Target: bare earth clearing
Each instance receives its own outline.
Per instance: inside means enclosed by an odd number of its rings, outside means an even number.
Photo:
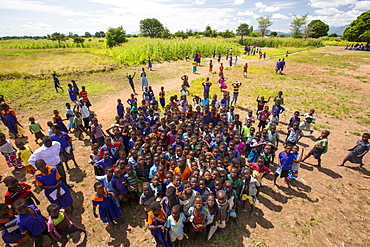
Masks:
[[[298,179],[292,183],[292,188],[288,189],[282,180],[278,180],[279,187],[271,189],[272,177],[265,179],[255,218],[249,219],[245,211],[238,215],[240,226],[230,223],[224,236],[216,234],[207,246],[368,246],[370,226],[370,154],[364,157],[365,168],[359,169],[354,164],[346,163],[347,167],[337,167],[347,153],[347,149],[351,148],[360,137],[350,133],[361,133],[369,131],[368,124],[358,124],[355,118],[344,116],[337,118],[331,117],[323,111],[317,111],[317,125],[321,125],[320,129],[330,128],[329,145],[329,152],[323,156],[322,168],[313,167],[317,161],[310,157],[301,167]],[[364,101],[360,98],[368,98],[370,94],[369,65],[361,65],[355,70],[340,69],[333,73],[328,73],[323,66],[288,61],[293,55],[287,57],[287,68],[285,73],[299,84],[295,85],[279,79],[273,81],[268,78],[275,75],[274,68],[277,57],[260,61],[245,56],[238,61],[239,65],[248,62],[249,66],[265,67],[271,70],[265,73],[248,73],[248,79],[242,78],[242,71],[240,67],[225,70],[229,88],[235,79],[243,82],[237,110],[243,120],[246,114],[245,109],[255,109],[255,94],[251,93],[257,86],[262,93],[277,86],[284,91],[286,112],[281,117],[283,123],[278,127],[281,139],[285,140],[286,124],[295,110],[300,109],[302,114],[313,106],[299,105],[294,97],[287,92],[303,90],[301,80],[312,81],[310,89],[324,95],[322,101],[331,104],[331,99],[324,96],[329,89],[335,87],[341,93],[352,92],[356,97],[350,99],[356,104],[369,109],[369,101]],[[82,170],[71,169],[67,177],[74,185],[74,204],[78,209],[78,216],[71,218],[73,222],[84,227],[93,234],[85,243],[77,237],[66,246],[76,246],[76,240],[83,246],[153,246],[152,237],[144,225],[144,214],[140,207],[130,210],[124,208],[124,215],[116,227],[107,226],[92,215],[91,197],[94,193],[92,185],[95,181],[92,167],[87,164],[90,148],[88,140],[80,141],[73,137],[77,149],[75,155]],[[167,92],[174,91],[178,93],[181,83],[180,76],[184,71],[189,77],[189,81],[208,76],[208,59],[202,59],[202,66],[198,68],[198,74],[191,74],[190,62],[168,62],[161,64],[154,64],[154,72],[148,72],[149,85],[151,74],[159,73],[174,74],[173,78],[152,86],[157,96],[162,85]],[[125,77],[126,70],[122,68],[122,85],[115,94],[102,95],[99,102],[93,102],[92,109],[106,130],[113,121],[115,114],[116,99],[120,98],[125,102],[131,92]],[[316,129],[313,134],[300,139],[307,153],[314,144],[314,138],[321,132]],[[337,47],[324,47],[312,51],[339,55],[350,52]],[[209,76],[213,84],[211,94],[218,93],[220,99],[220,94],[216,81],[218,76],[213,74]],[[42,201],[40,207],[45,216],[48,203],[42,192],[36,196]],[[11,173],[11,169],[7,168],[4,159],[0,158],[2,173]],[[51,119],[46,115],[37,119],[46,130],[46,122]],[[196,95],[203,96],[199,84],[191,86],[196,88]],[[32,135],[28,133],[29,143],[36,150]],[[136,89],[140,94],[139,78],[135,77]],[[214,71],[218,71],[217,59],[214,63]],[[27,176],[27,183],[32,183],[33,177]],[[353,77],[367,78],[367,83]],[[5,188],[2,183],[0,195],[4,193]],[[64,115],[63,102],[59,108]],[[28,115],[27,113],[17,111],[18,115]],[[226,61],[223,57],[224,66],[228,67]],[[313,82],[324,81],[328,82],[317,84]],[[305,95],[301,95],[305,99],[311,99]],[[26,124],[26,120],[22,119],[21,123]],[[136,67],[137,72],[142,67]],[[278,149],[282,150],[281,143]],[[84,85],[80,81],[79,86]],[[4,131],[4,126],[0,127]]]

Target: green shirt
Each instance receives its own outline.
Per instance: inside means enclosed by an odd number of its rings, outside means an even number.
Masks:
[[[328,140],[325,136],[325,138],[322,138],[316,141],[316,146],[321,147],[327,147],[328,145]]]
[[[242,186],[242,182],[240,178],[236,179],[238,180],[233,181],[231,177],[231,174],[227,174],[227,179],[232,181],[233,182],[232,185],[233,188],[237,187],[238,188]]]
[[[28,125],[29,129],[34,133],[37,133],[41,131],[41,127],[39,123],[38,122],[34,122],[32,125],[32,123]]]
[[[82,125],[82,118],[78,117],[74,117],[73,123],[78,126],[78,125]]]

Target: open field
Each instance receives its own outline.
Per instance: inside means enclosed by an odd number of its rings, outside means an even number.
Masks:
[[[283,90],[286,112],[281,116],[282,122],[278,129],[281,139],[285,139],[286,124],[296,109],[303,114],[312,108],[316,109],[317,122],[314,134],[302,138],[300,145],[309,151],[320,131],[326,129],[330,130],[328,154],[323,155],[323,168],[312,167],[315,161],[312,157],[302,164],[298,179],[292,185],[292,189],[286,188],[282,180],[278,180],[279,187],[271,188],[272,177],[266,177],[255,217],[250,219],[247,212],[242,211],[239,216],[240,227],[230,222],[224,235],[217,234],[206,246],[366,246],[369,239],[370,220],[370,154],[364,158],[365,168],[359,169],[347,162],[348,168],[336,166],[365,131],[369,133],[370,115],[370,56],[368,52],[345,51],[340,47],[321,47],[323,48],[303,47],[261,48],[267,55],[267,60],[258,60],[257,56],[242,56],[237,65],[229,68],[224,57],[225,74],[230,92],[231,82],[239,81],[243,83],[238,101],[237,113],[244,119],[247,109],[255,110],[257,95],[275,96],[279,90]],[[46,121],[51,120],[54,108],[64,113],[64,104],[70,101],[67,93],[55,93],[50,73],[56,71],[65,91],[70,80],[75,79],[80,87],[85,84],[93,105],[92,109],[106,129],[114,122],[116,99],[121,98],[125,102],[131,92],[125,78],[126,72],[139,73],[141,66],[127,66],[117,54],[123,47],[113,49],[112,54],[103,49],[95,48],[35,49],[0,49],[0,64],[1,68],[0,91],[18,115],[21,123],[26,124],[29,116],[34,115],[46,130]],[[90,147],[89,140],[80,141],[73,137],[76,148],[76,158],[82,170],[73,169],[69,171],[67,177],[75,186],[73,194],[79,214],[71,220],[90,231],[93,236],[78,246],[152,246],[152,238],[144,223],[144,215],[139,206],[131,210],[124,208],[124,214],[117,227],[108,226],[93,217],[90,198],[94,193],[92,187],[94,181],[93,170],[87,163]],[[208,74],[208,58],[203,60],[198,74],[191,74],[191,62],[182,60],[158,63],[154,63],[153,71],[148,73],[149,85],[153,85],[154,91],[158,94],[161,85],[168,91],[167,98],[174,93],[179,94],[181,82],[179,77],[185,73],[189,75],[191,82],[190,94],[202,96],[202,83],[207,76],[213,84],[210,95],[217,94],[221,99],[221,93],[217,85],[217,74]],[[290,54],[287,58],[287,66],[283,75],[275,74],[274,67],[278,58],[283,58],[287,49]],[[48,202],[42,192],[36,195],[42,202],[40,207],[45,215]],[[243,78],[241,66],[247,62],[249,66],[247,79]],[[10,174],[11,170],[7,168],[4,159],[0,156],[0,168]],[[242,47],[232,42],[232,49],[241,53]],[[31,147],[36,148],[31,134],[27,133]],[[218,49],[229,49],[230,45],[225,41]],[[135,77],[136,89],[140,92],[139,78]],[[214,71],[218,71],[217,58],[214,62]],[[3,183],[0,187],[0,195],[5,192]],[[27,182],[32,183],[32,178],[27,176]],[[77,246],[71,240],[68,246]],[[0,129],[6,133],[5,127],[1,125]],[[141,57],[146,59],[147,53]],[[283,149],[280,143],[279,151]]]

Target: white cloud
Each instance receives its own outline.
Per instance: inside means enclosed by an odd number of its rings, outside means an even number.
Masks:
[[[202,5],[205,4],[206,0],[195,0],[195,2],[194,3],[198,5]]]
[[[259,16],[259,15],[254,13],[253,11],[247,10],[245,11],[240,12],[242,11],[240,11],[235,14],[238,16],[250,16],[254,18],[258,18]]]
[[[29,11],[33,12],[52,13],[57,15],[70,16],[74,16],[78,15],[85,16],[88,14],[82,12],[78,12],[61,6],[49,5],[45,4],[44,2],[36,1],[14,0],[1,0],[1,2],[0,9],[13,10]]]
[[[271,18],[276,19],[291,19],[289,17],[283,14],[279,13],[274,13],[271,17]]]
[[[256,2],[255,5],[255,7],[259,9],[259,12],[275,12],[281,9],[277,6],[268,6],[265,4],[261,2]]]
[[[313,11],[317,14],[322,15],[333,15],[341,13],[343,13],[343,11],[341,11],[335,8],[324,8],[322,9],[317,10]]]
[[[357,2],[354,8],[354,9],[361,10],[369,10],[370,8],[370,1],[361,1]]]
[[[358,0],[309,0],[310,3],[308,4],[312,7],[317,8],[327,8],[344,6],[349,5],[355,5],[357,1]]]
[[[349,11],[340,13],[333,15],[321,15],[315,16],[309,15],[308,18],[309,20],[318,19],[319,19],[330,26],[337,27],[348,25],[354,20],[362,13],[362,11],[356,10],[351,10]]]
[[[233,6],[234,5],[240,5],[244,3],[244,0],[234,0]]]

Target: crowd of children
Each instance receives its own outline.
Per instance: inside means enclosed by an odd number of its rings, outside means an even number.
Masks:
[[[115,123],[105,130],[94,114],[88,109],[91,104],[85,93],[81,94],[82,99],[71,98],[77,109],[71,111],[71,105],[66,103],[66,120],[55,111],[53,121],[48,124],[52,141],[60,143],[57,147],[61,154],[59,164],[73,160],[77,166],[73,154],[73,146],[67,131],[79,130],[79,140],[85,132],[93,143],[89,163],[96,176],[94,187],[95,194],[92,198],[93,215],[112,225],[117,224],[125,211],[139,204],[146,215],[148,227],[157,245],[172,246],[181,244],[186,235],[193,245],[196,239],[200,238],[204,245],[216,231],[223,231],[230,220],[237,222],[242,210],[246,210],[250,217],[254,217],[255,207],[258,203],[260,189],[265,183],[264,178],[269,175],[276,186],[278,176],[288,183],[298,176],[300,162],[313,155],[321,166],[321,155],[327,152],[329,131],[323,131],[316,141],[314,148],[304,157],[304,149],[297,144],[305,131],[310,131],[310,124],[315,122],[314,109],[301,120],[299,112],[295,112],[289,122],[287,135],[285,141],[281,140],[277,131],[280,117],[285,112],[283,92],[278,93],[271,108],[267,105],[271,100],[258,95],[256,114],[250,109],[244,119],[234,111],[242,82],[233,83],[233,98],[225,91],[220,101],[215,94],[209,100],[212,83],[207,79],[203,84],[203,98],[196,96],[190,103],[187,98],[188,77],[184,74],[180,100],[175,94],[166,103],[164,86],[158,94],[159,103],[156,99],[154,90],[148,85],[146,78],[142,80],[143,98],[140,102],[133,93],[128,99],[126,108],[121,99],[117,100]],[[5,244],[24,242],[30,239],[35,242],[35,246],[41,246],[44,234],[65,246],[71,233],[80,231],[88,235],[87,231],[74,225],[69,219],[64,209],[69,208],[72,213],[76,213],[69,187],[63,179],[58,166],[50,166],[42,158],[31,164],[27,161],[32,155],[32,149],[20,140],[16,142],[17,151],[4,134],[0,133],[0,148],[9,166],[18,168],[26,165],[28,173],[35,176],[36,185],[40,187],[51,204],[47,208],[49,219],[45,218],[36,206],[40,203],[31,191],[31,186],[9,176],[3,180],[8,189],[5,196],[5,203],[0,204],[0,224]],[[363,138],[344,160],[360,163],[369,148],[369,134],[364,134]],[[46,142],[42,127],[30,116],[29,130],[35,134],[36,143],[41,138],[45,143],[40,149],[52,148]],[[200,63],[201,55],[197,52],[194,59],[195,66]],[[279,143],[284,143],[284,151],[277,153]],[[70,96],[78,92],[71,83]],[[246,78],[248,64],[242,70]],[[148,69],[153,67],[148,57]],[[220,66],[220,74],[223,79],[223,70]],[[143,68],[141,76],[147,77]],[[226,57],[232,56],[231,48]],[[68,127],[63,124],[68,119]]]

